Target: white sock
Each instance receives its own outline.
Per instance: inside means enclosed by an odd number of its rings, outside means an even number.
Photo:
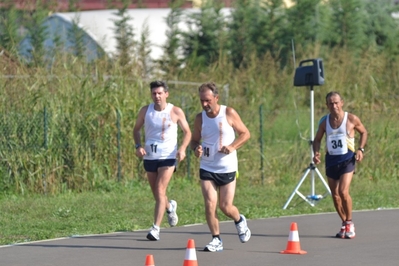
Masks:
[[[160,227],[154,224],[153,223],[153,227],[159,231],[160,231]]]
[[[171,203],[169,209],[167,209],[167,212],[170,213],[173,211],[173,207]]]

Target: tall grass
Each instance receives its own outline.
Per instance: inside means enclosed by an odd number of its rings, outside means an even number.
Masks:
[[[2,136],[1,163],[0,169],[2,176],[0,190],[15,193],[35,192],[55,194],[70,190],[79,191],[91,190],[99,187],[104,188],[117,181],[118,162],[122,167],[122,182],[144,178],[142,162],[134,155],[132,131],[139,108],[150,102],[149,80],[143,80],[134,70],[127,75],[118,67],[105,62],[90,65],[70,57],[47,68],[28,69],[21,66],[16,73],[22,73],[12,78],[1,77],[0,81],[1,111],[7,119],[8,137]],[[293,186],[310,162],[309,140],[310,136],[310,88],[293,86],[294,65],[281,66],[267,55],[263,58],[253,58],[247,69],[234,69],[226,59],[221,57],[217,63],[206,69],[186,68],[173,81],[169,79],[170,91],[169,101],[183,108],[191,125],[197,112],[201,111],[196,89],[199,83],[212,80],[220,85],[221,103],[233,106],[239,113],[251,132],[252,138],[239,152],[241,178],[247,180],[252,184],[266,184],[280,186]],[[318,46],[309,51],[301,51],[299,60],[322,57],[325,70],[326,85],[314,87],[315,109],[315,126],[320,117],[326,113],[325,96],[331,89],[341,92],[345,101],[345,110],[357,114],[370,132],[365,161],[358,166],[357,173],[371,182],[377,182],[382,179],[397,181],[399,148],[396,140],[399,133],[397,101],[399,96],[398,79],[399,67],[397,62],[382,55],[369,52],[362,57],[356,57],[344,50],[324,51]],[[178,178],[192,178],[197,175],[198,161],[190,152],[189,157],[179,165]],[[46,108],[48,114],[48,140],[45,148],[41,134],[28,130],[33,127],[41,127],[42,119],[37,120]],[[117,157],[117,113],[121,117],[121,163]],[[38,148],[27,147],[25,138],[34,138],[31,134],[36,135]],[[261,138],[265,145],[263,153],[259,150]],[[11,143],[21,143],[8,149],[3,148]],[[162,75],[152,79],[164,79]],[[265,163],[261,170],[261,159]],[[264,133],[260,137],[261,127]],[[263,112],[259,113],[261,104]]]

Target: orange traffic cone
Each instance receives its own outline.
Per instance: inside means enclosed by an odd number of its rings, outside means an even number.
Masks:
[[[145,266],[155,266],[153,255],[150,255],[150,254],[146,256]]]
[[[291,223],[290,231],[288,239],[286,250],[281,251],[280,253],[283,254],[305,254],[308,252],[301,250],[300,245],[299,236],[298,232],[297,225],[294,221],[293,223]]]
[[[195,244],[193,239],[189,239],[187,245],[185,256],[185,260],[184,261],[183,266],[198,266],[197,258],[196,255]]]

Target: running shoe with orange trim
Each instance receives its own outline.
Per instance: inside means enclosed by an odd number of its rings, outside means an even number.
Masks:
[[[355,236],[355,230],[354,223],[351,221],[346,221],[345,228],[345,238],[348,239],[353,239]]]
[[[342,222],[341,228],[340,230],[336,235],[337,238],[345,238],[345,228],[346,230],[345,222]]]

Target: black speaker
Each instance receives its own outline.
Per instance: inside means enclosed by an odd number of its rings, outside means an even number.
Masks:
[[[324,83],[324,73],[322,59],[307,59],[309,60],[305,60],[301,61],[298,68],[296,68],[294,80],[294,86],[315,86],[323,85]]]

